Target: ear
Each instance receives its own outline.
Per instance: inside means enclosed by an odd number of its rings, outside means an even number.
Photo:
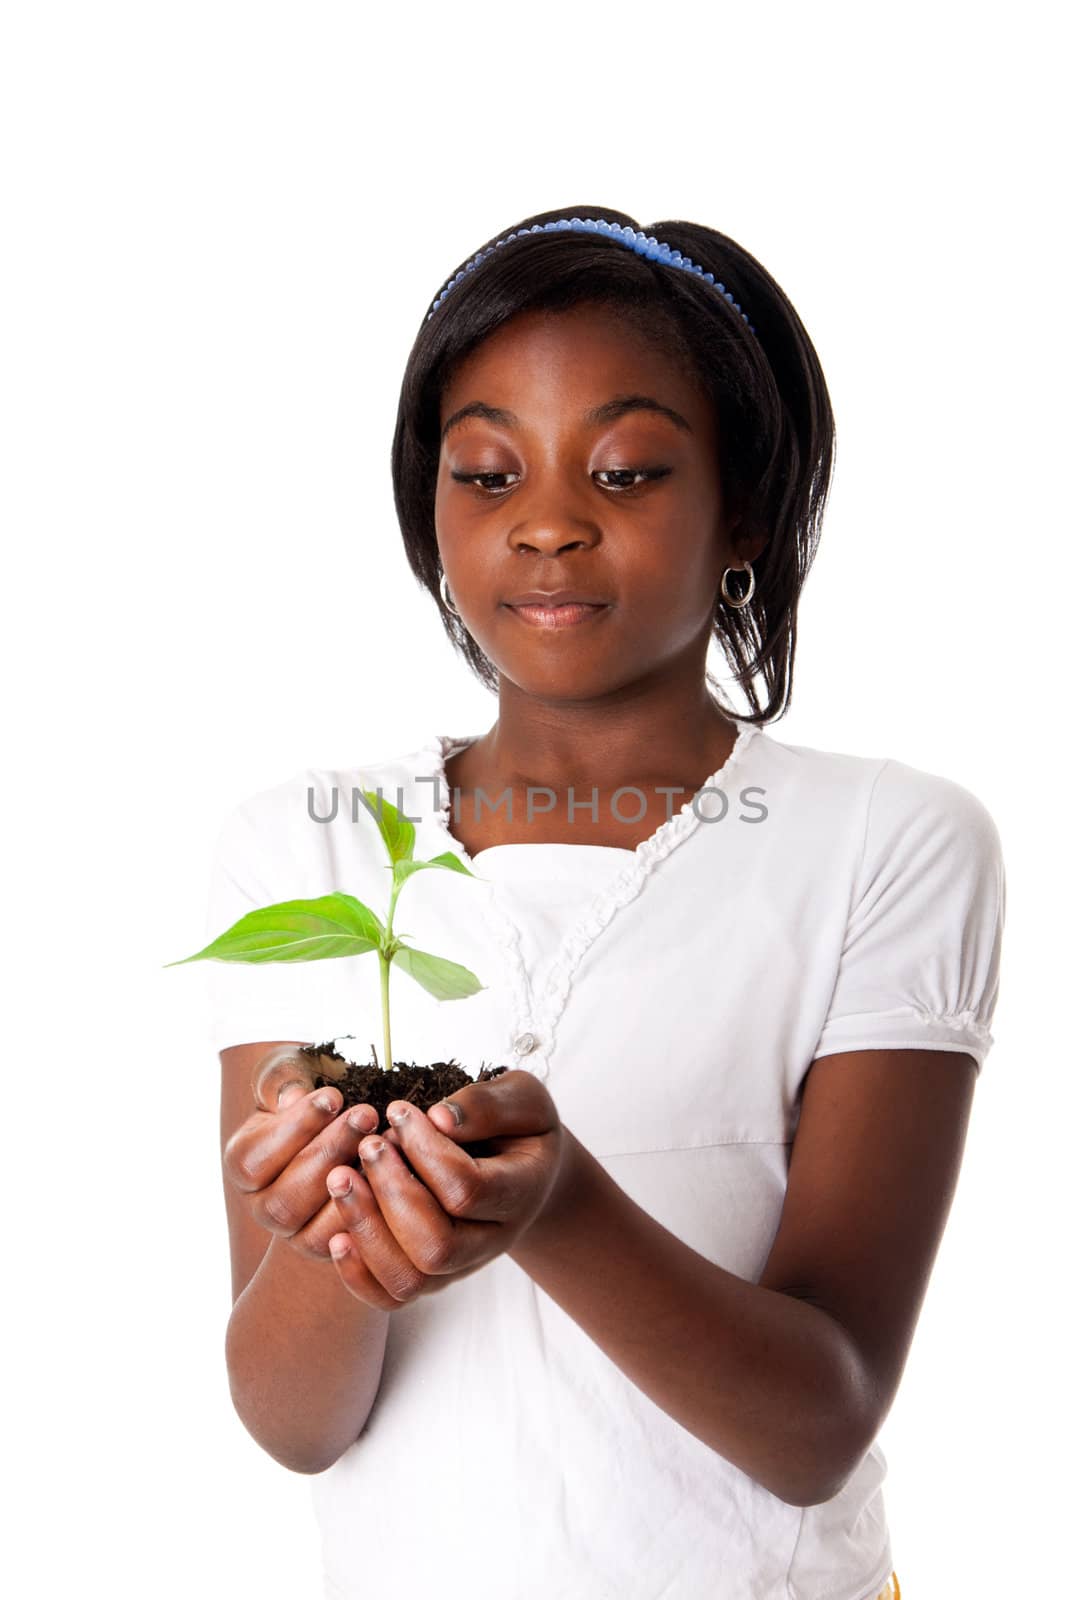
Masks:
[[[741,565],[745,560],[753,562],[763,553],[769,542],[769,535],[758,531],[749,530],[733,535],[732,548],[736,562]]]

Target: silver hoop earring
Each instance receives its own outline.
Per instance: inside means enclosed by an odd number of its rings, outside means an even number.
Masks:
[[[442,600],[447,609],[458,617],[460,614],[457,608],[452,604],[447,591],[447,580],[443,572],[439,588]]]
[[[747,559],[743,564],[743,568],[728,567],[723,572],[720,585],[722,596],[726,603],[734,608],[741,608],[749,603],[755,588],[755,579],[751,563]],[[729,593],[727,586],[727,577],[730,571],[748,570],[748,581],[746,591],[742,597],[736,598]]]

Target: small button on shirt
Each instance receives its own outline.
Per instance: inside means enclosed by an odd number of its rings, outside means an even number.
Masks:
[[[475,876],[422,870],[404,885],[394,923],[414,946],[469,966],[484,988],[464,1001],[438,1002],[394,967],[390,984],[393,1060],[518,1067],[542,1078],[564,1122],[631,1198],[698,1253],[747,1281],[759,1281],[779,1224],[805,1072],[818,1056],[868,1049],[934,1049],[987,1059],[998,986],[1006,887],[999,834],[983,803],[956,782],[887,758],[853,756],[790,744],[741,722],[732,754],[691,803],[665,818],[636,850],[569,843],[504,843],[470,856],[451,834],[444,761],[472,739],[435,735],[414,752],[341,771],[308,770],[236,807],[222,824],[213,869],[205,943],[256,906],[344,890],[384,914],[389,886],[383,840],[353,791],[378,789],[415,822],[417,859],[452,851]],[[362,1435],[311,1487],[322,1538],[324,1595],[347,1600],[389,1583],[466,1600],[754,1600],[865,1600],[887,1582],[893,1563],[881,1488],[887,1463],[877,1442],[833,1500],[803,1509],[783,1502],[662,1412],[507,1255],[391,1315],[380,1390]],[[382,1041],[378,965],[372,957],[260,966],[204,963],[209,1032],[215,1048],[260,1040],[341,1041],[349,1059],[367,1061]]]

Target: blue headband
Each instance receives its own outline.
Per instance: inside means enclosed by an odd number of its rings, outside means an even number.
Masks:
[[[722,283],[715,280],[713,272],[707,271],[668,245],[629,227],[602,219],[565,218],[521,229],[490,245],[465,264],[435,299],[426,320],[428,321],[454,286],[485,259],[490,252],[519,237],[540,232],[574,231],[600,234],[613,239],[644,257],[700,276],[725,298],[755,335],[749,319]]]

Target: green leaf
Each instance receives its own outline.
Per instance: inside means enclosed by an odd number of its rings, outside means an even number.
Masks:
[[[469,997],[484,987],[474,974],[461,965],[401,944],[393,957],[394,961],[437,1000],[451,1000]]]
[[[426,861],[405,860],[396,864],[395,873],[397,884],[401,885],[417,871],[431,867],[439,867],[454,871],[473,878],[478,878],[451,850]]]
[[[392,864],[411,859],[415,836],[414,823],[400,815],[399,809],[377,793],[361,787],[358,792],[365,798],[387,848]]]
[[[302,961],[357,955],[380,948],[386,932],[379,918],[358,900],[341,892],[313,899],[285,901],[249,912],[201,951],[180,961],[163,964],[169,966],[204,959],[247,962]]]

